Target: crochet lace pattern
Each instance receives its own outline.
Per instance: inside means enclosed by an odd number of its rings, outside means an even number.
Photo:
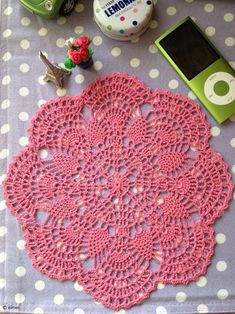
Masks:
[[[157,286],[159,282],[166,284],[186,284],[197,279],[205,273],[213,255],[215,243],[213,225],[227,207],[232,195],[233,185],[225,163],[219,154],[209,147],[210,127],[198,105],[187,98],[164,91],[156,90],[152,92],[139,80],[126,74],[116,73],[96,79],[79,96],[59,98],[43,105],[32,121],[29,132],[29,144],[13,160],[9,168],[4,184],[4,192],[8,206],[22,226],[28,252],[32,259],[33,266],[51,278],[78,281],[95,300],[114,310],[124,309],[144,301]]]

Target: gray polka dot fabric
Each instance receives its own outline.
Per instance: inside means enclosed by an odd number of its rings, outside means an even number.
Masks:
[[[129,42],[118,42],[104,36],[93,21],[92,0],[79,0],[73,13],[68,17],[60,17],[56,20],[45,20],[28,12],[16,0],[5,0],[1,2],[0,34],[1,38],[1,53],[0,150],[0,183],[5,179],[7,166],[15,155],[28,143],[27,129],[34,114],[45,101],[64,95],[77,95],[94,79],[101,75],[117,71],[134,75],[153,89],[157,88],[172,91],[194,99],[201,107],[211,125],[212,137],[210,143],[225,159],[235,182],[235,115],[221,125],[217,124],[159,52],[153,43],[156,38],[179,20],[189,15],[193,17],[198,24],[233,67],[235,67],[235,2],[230,0],[215,0],[210,2],[202,0],[158,0],[149,28],[141,37]],[[27,254],[22,232],[15,218],[10,213],[1,194],[0,209],[0,312],[51,314],[55,313],[78,314],[106,314],[114,312],[95,302],[78,283],[68,282],[60,282],[48,278],[32,267],[31,260]],[[121,310],[115,313],[126,314],[212,313],[235,312],[235,193],[228,209],[215,225],[216,245],[214,256],[206,274],[187,286],[181,285],[176,286],[159,284],[157,289],[143,304],[135,306],[128,310]],[[65,40],[72,36],[89,35],[93,38],[94,66],[86,70],[76,68],[62,89],[56,89],[52,83],[44,84],[43,77],[45,68],[38,58],[38,50],[45,51],[50,59],[62,63],[66,57]]]

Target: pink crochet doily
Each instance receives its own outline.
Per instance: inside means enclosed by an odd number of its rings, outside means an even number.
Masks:
[[[23,228],[27,249],[35,267],[48,276],[60,280],[77,280],[94,299],[115,310],[130,307],[147,299],[158,283],[187,284],[205,273],[214,251],[215,240],[212,225],[227,207],[232,194],[233,185],[226,165],[219,154],[209,147],[210,129],[198,105],[194,104],[190,99],[159,90],[152,92],[140,81],[125,74],[115,73],[95,80],[80,96],[59,98],[43,105],[32,121],[30,129],[29,145],[15,157],[9,168],[4,187],[7,204]]]

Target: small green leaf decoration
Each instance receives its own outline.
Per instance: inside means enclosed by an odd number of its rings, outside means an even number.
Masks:
[[[65,67],[69,69],[71,69],[75,67],[76,65],[68,56],[64,62]]]
[[[91,57],[94,53],[92,49],[93,48],[88,47],[89,54]]]

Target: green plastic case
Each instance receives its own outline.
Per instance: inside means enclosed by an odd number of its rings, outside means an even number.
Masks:
[[[219,123],[221,123],[235,113],[235,73],[232,68],[213,45],[206,37],[189,16],[172,27],[155,41],[156,45],[169,62],[183,79],[189,87],[194,93],[215,119]],[[192,79],[188,79],[165,49],[161,46],[161,41],[165,38],[180,26],[187,21],[190,21],[193,25],[200,33],[218,55],[219,57],[216,61],[211,64],[194,77]]]

